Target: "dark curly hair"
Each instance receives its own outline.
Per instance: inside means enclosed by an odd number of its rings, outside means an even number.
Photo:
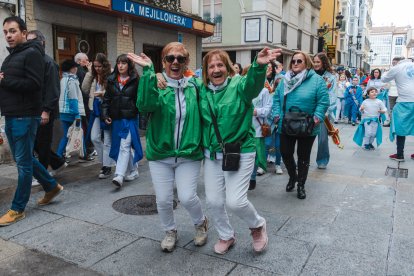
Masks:
[[[102,66],[102,70],[101,83],[99,83],[105,87],[106,87],[107,81],[108,76],[111,74],[111,67],[109,62],[105,54],[101,53],[97,53],[95,57],[94,62],[99,62]],[[98,74],[93,64],[92,66],[92,75],[98,82]]]
[[[379,73],[378,79],[381,79],[381,70],[378,68],[376,68],[372,70],[370,75],[371,79],[375,79],[374,74],[374,73],[377,69]]]

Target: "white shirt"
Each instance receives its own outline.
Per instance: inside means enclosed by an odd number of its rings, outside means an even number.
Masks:
[[[392,67],[389,71],[383,74],[382,79],[383,82],[388,82],[394,79],[397,86],[398,95],[397,102],[414,102],[414,63],[407,59],[408,60],[403,60],[399,62],[396,66]]]
[[[380,110],[387,111],[387,109],[382,101],[378,99],[367,99],[362,102],[361,107],[364,107],[364,110],[360,113],[362,113],[362,119],[367,118],[375,118],[379,117],[380,113],[379,112]]]

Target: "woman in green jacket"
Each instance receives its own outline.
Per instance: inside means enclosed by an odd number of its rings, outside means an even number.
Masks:
[[[323,121],[330,102],[325,80],[312,69],[313,65],[312,61],[308,54],[301,52],[295,52],[292,57],[289,69],[277,88],[276,93],[273,99],[272,115],[275,123],[279,122],[281,153],[284,163],[289,175],[289,181],[286,187],[286,192],[291,192],[295,187],[296,182],[298,183],[297,192],[298,199],[305,199],[306,195],[304,187],[307,178],[311,151],[316,136],[320,130],[320,124]],[[297,137],[288,135],[282,131],[282,122],[284,115],[284,110],[288,111],[292,107],[296,107],[313,116],[315,125],[312,135],[304,137]],[[298,168],[298,173],[296,173],[296,163],[294,159],[294,151],[297,142]],[[283,107],[286,98],[286,108]]]
[[[246,75],[230,77],[235,73],[229,57],[225,51],[219,50],[214,50],[207,53],[203,60],[203,85],[200,90],[200,105],[202,120],[202,131],[205,160],[204,169],[204,178],[207,202],[217,231],[219,235],[219,241],[215,244],[214,249],[217,254],[225,254],[235,243],[234,230],[230,224],[225,205],[239,217],[247,223],[253,237],[253,250],[259,253],[266,248],[268,240],[265,219],[259,215],[254,207],[247,199],[247,192],[251,175],[255,164],[255,154],[256,148],[254,130],[252,126],[253,107],[252,100],[258,96],[264,85],[266,74],[266,65],[280,54],[281,50],[270,50],[265,47],[259,54]],[[216,133],[213,121],[213,114],[217,119],[217,127],[224,144],[241,143],[239,169],[235,171],[222,171],[223,148]]]
[[[137,106],[140,112],[151,113],[147,133],[146,156],[149,161],[149,166],[156,195],[158,212],[166,235],[161,244],[163,251],[173,252],[178,239],[177,229],[173,214],[174,182],[176,183],[179,201],[189,213],[195,226],[196,232],[194,240],[195,245],[200,246],[206,244],[207,238],[208,221],[202,210],[200,199],[197,195],[197,186],[199,178],[200,168],[203,157],[201,146],[201,130],[197,91],[193,80],[182,76],[189,62],[189,53],[183,44],[175,41],[166,45],[162,51],[162,59],[165,72],[164,77],[167,81],[167,86],[164,90],[157,88],[157,80],[151,59],[144,54],[137,55],[128,53],[129,58],[137,64],[143,67],[143,74],[140,80],[138,91]]]

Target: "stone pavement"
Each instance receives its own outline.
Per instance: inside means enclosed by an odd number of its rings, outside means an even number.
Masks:
[[[140,178],[118,190],[111,185],[111,179],[97,180],[99,165],[95,163],[71,164],[58,180],[64,185],[65,189],[52,205],[40,207],[34,203],[42,194],[40,187],[34,188],[27,212],[27,218],[11,226],[0,228],[0,275],[215,275],[414,275],[414,218],[414,160],[409,159],[409,154],[414,153],[414,138],[409,136],[406,143],[406,161],[399,166],[409,169],[408,178],[400,178],[385,176],[387,166],[397,167],[397,162],[388,159],[388,155],[395,152],[395,145],[387,141],[388,129],[384,129],[384,144],[375,151],[364,151],[351,142],[355,127],[339,124],[345,148],[341,150],[331,144],[331,161],[326,170],[318,170],[315,163],[316,143],[313,151],[310,171],[306,187],[308,196],[306,200],[298,200],[295,193],[285,193],[288,174],[276,175],[272,172],[259,177],[256,190],[249,192],[249,197],[261,215],[267,219],[269,246],[264,254],[257,255],[252,252],[250,233],[245,224],[236,217],[231,215],[231,221],[236,231],[237,245],[224,256],[215,255],[212,248],[218,237],[213,225],[209,231],[209,242],[202,248],[195,247],[192,242],[194,230],[189,217],[180,203],[175,211],[179,236],[178,248],[171,254],[160,252],[160,242],[165,234],[160,230],[158,215],[136,216],[120,214],[112,208],[113,202],[126,196],[154,194],[146,161],[140,164]],[[16,171],[12,165],[0,165],[0,212],[5,212],[9,207],[16,183]],[[205,207],[204,187],[200,179],[199,194]]]

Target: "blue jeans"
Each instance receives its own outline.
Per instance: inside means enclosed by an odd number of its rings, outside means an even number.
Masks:
[[[18,174],[18,183],[12,204],[11,209],[15,211],[24,211],[30,197],[33,175],[39,182],[47,193],[48,192],[54,189],[57,185],[56,181],[52,178],[48,172],[33,155],[33,151],[36,134],[40,121],[40,117],[5,117],[6,127],[6,133],[12,154],[17,166]]]
[[[329,139],[327,129],[323,121],[320,125],[320,132],[318,136],[318,148],[316,161],[318,166],[322,165],[326,166],[329,162],[330,157],[328,139]]]
[[[265,142],[266,148],[265,146],[266,152],[266,156],[275,156],[275,165],[280,165],[281,163],[280,143],[280,134],[276,131],[278,130],[274,130],[271,136],[265,138]],[[273,144],[275,151],[273,152],[269,152],[269,151],[272,147]]]

